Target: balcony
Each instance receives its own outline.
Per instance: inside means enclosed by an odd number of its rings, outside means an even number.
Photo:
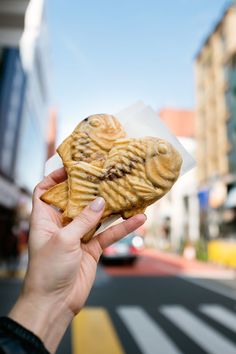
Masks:
[[[24,28],[25,12],[29,2],[29,0],[1,0],[0,11],[0,46],[17,46],[21,37]]]

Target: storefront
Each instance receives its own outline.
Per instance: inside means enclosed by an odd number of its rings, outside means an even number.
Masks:
[[[17,248],[15,236],[13,234],[13,228],[15,223],[16,213],[16,209],[18,202],[20,194],[19,190],[16,186],[5,179],[0,175],[0,259],[6,261],[14,255],[18,251],[14,248]]]
[[[208,245],[208,259],[213,262],[228,266],[236,267],[236,184],[234,180],[229,181],[231,182],[226,183],[220,182],[212,189],[211,196],[209,203],[211,207],[210,211],[211,215],[215,215],[215,224],[217,227],[217,232],[216,237],[210,239]]]
[[[18,47],[5,47],[1,47],[0,66],[0,256],[1,260],[9,261],[12,257],[16,257],[17,253],[17,235],[14,231],[14,227],[16,220],[17,207],[20,196],[20,191],[16,184],[14,177],[16,162],[16,153],[18,148],[19,134],[19,128],[21,124],[21,119],[25,93],[26,76],[22,67],[19,51]]]

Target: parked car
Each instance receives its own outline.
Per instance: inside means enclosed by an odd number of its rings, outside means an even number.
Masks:
[[[138,256],[140,251],[144,248],[144,243],[143,238],[139,235],[135,233],[131,233],[119,241],[108,247],[104,250],[102,255],[101,258],[101,262],[104,264],[125,264],[129,263],[130,264],[134,263]]]

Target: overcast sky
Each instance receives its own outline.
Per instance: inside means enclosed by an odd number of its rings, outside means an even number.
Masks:
[[[118,111],[140,99],[157,110],[164,107],[189,108],[194,108],[194,87],[193,64],[194,56],[209,32],[220,17],[228,1],[221,0],[84,0],[49,0],[47,4],[47,18],[49,30],[53,86],[53,97],[59,113],[59,132],[58,141],[68,135],[80,119],[95,113],[114,113]]]

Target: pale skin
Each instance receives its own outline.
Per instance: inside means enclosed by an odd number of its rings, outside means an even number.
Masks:
[[[94,204],[87,207],[68,225],[63,227],[61,223],[61,213],[40,200],[40,196],[47,190],[56,184],[66,179],[66,175],[63,168],[53,172],[37,185],[34,191],[29,242],[29,264],[20,296],[8,316],[30,330],[40,338],[50,353],[54,353],[66,329],[75,315],[79,313],[85,303],[95,279],[97,264],[104,248],[117,241],[143,224],[147,217],[142,214],[138,214],[119,224],[111,227],[93,238],[86,244],[81,243],[81,238],[98,224],[103,212],[105,204],[103,198],[98,198]]]

